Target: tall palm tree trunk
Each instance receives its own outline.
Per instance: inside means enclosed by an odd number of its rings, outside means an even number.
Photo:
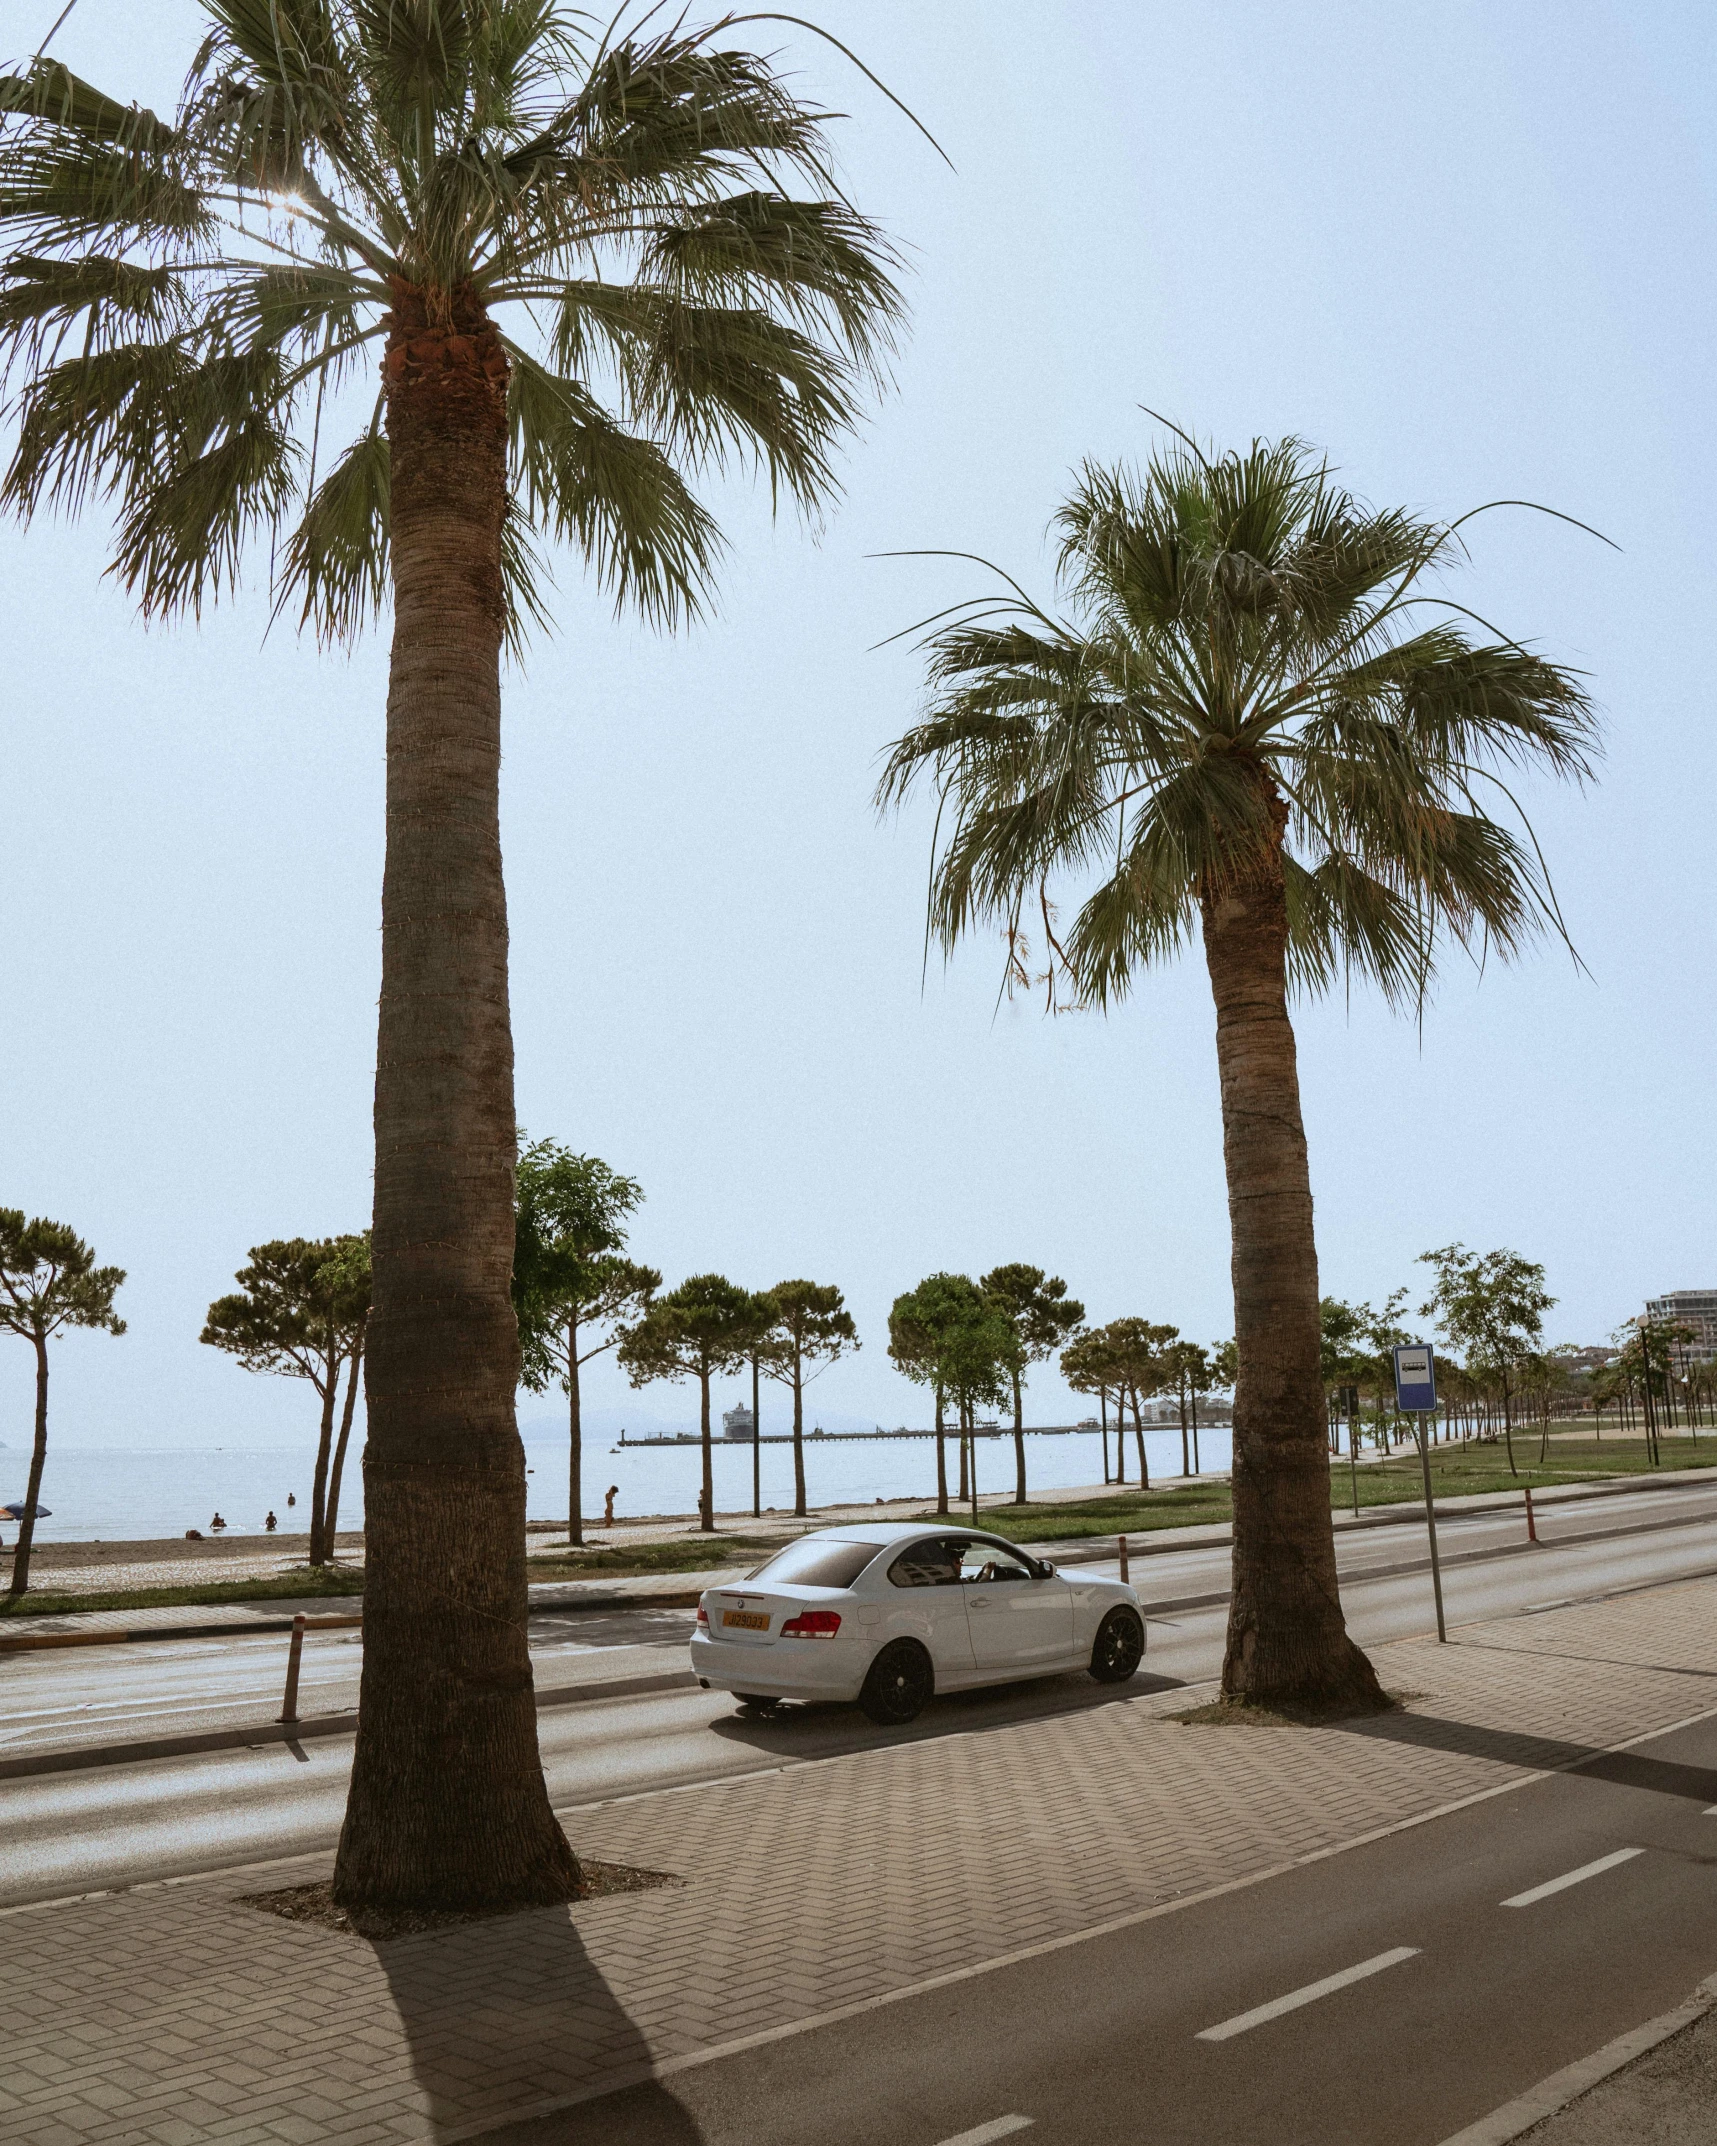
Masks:
[[[949,1503],[945,1439],[944,1400],[941,1387],[935,1389],[935,1434],[937,1481],[937,1516],[948,1516]]]
[[[36,1357],[36,1385],[33,1445],[24,1506],[10,1575],[9,1594],[17,1598],[27,1592],[37,1503],[45,1462],[47,1431],[49,1365],[45,1336],[38,1332],[33,1338]]]
[[[576,1892],[579,1868],[550,1807],[540,1764],[526,1618],[524,1458],[513,1409],[520,1354],[511,1299],[516,1128],[507,975],[507,926],[498,823],[506,363],[495,332],[462,293],[427,307],[422,293],[396,281],[386,369],[395,619],[387,715],[387,812],[377,1084],[373,1307],[367,1340],[365,1646],[355,1760],[333,1891],[345,1907],[472,1906],[562,1901]]]
[[[1016,1469],[1015,1504],[1023,1507],[1027,1502],[1027,1476],[1023,1429],[1023,1403],[1021,1378],[1017,1372],[1013,1376],[1014,1420],[1014,1438]]]
[[[1205,894],[1202,905],[1205,949],[1214,998],[1231,1232],[1237,1358],[1232,1473],[1233,1588],[1222,1683],[1223,1697],[1238,1701],[1380,1708],[1386,1703],[1370,1663],[1346,1634],[1338,1588],[1323,1424],[1318,1278],[1307,1154],[1299,1100],[1296,1047],[1285,999],[1286,909],[1279,848],[1266,861]],[[1273,799],[1279,833],[1285,814]]]

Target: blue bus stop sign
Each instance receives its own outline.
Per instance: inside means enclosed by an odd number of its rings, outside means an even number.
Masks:
[[[1394,1348],[1392,1353],[1396,1386],[1396,1406],[1402,1413],[1435,1412],[1437,1405],[1434,1378],[1434,1353],[1428,1345],[1413,1344]]]

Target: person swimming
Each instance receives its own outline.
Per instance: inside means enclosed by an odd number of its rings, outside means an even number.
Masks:
[[[227,1524],[217,1509],[210,1523],[211,1530],[216,1531],[224,1530]]]
[[[264,1525],[267,1532],[275,1532],[278,1525],[277,1516],[271,1508],[266,1516]]]

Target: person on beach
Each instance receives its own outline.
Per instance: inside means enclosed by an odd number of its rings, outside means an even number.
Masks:
[[[604,1525],[614,1525],[614,1505],[618,1492],[618,1486],[610,1486],[605,1495]]]
[[[268,1533],[276,1531],[278,1524],[277,1517],[272,1509],[266,1514],[265,1529]]]

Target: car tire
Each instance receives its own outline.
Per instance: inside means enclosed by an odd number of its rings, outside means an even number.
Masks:
[[[858,1704],[871,1721],[884,1726],[907,1725],[920,1713],[933,1692],[934,1680],[931,1659],[923,1647],[913,1640],[903,1639],[886,1644],[873,1661],[860,1691]]]
[[[1123,1683],[1136,1673],[1145,1652],[1145,1630],[1143,1621],[1135,1610],[1126,1606],[1117,1606],[1107,1613],[1098,1628],[1089,1665],[1089,1674],[1099,1683]]]
[[[735,1692],[734,1696],[741,1708],[747,1711],[766,1713],[777,1711],[783,1702],[777,1697]]]

